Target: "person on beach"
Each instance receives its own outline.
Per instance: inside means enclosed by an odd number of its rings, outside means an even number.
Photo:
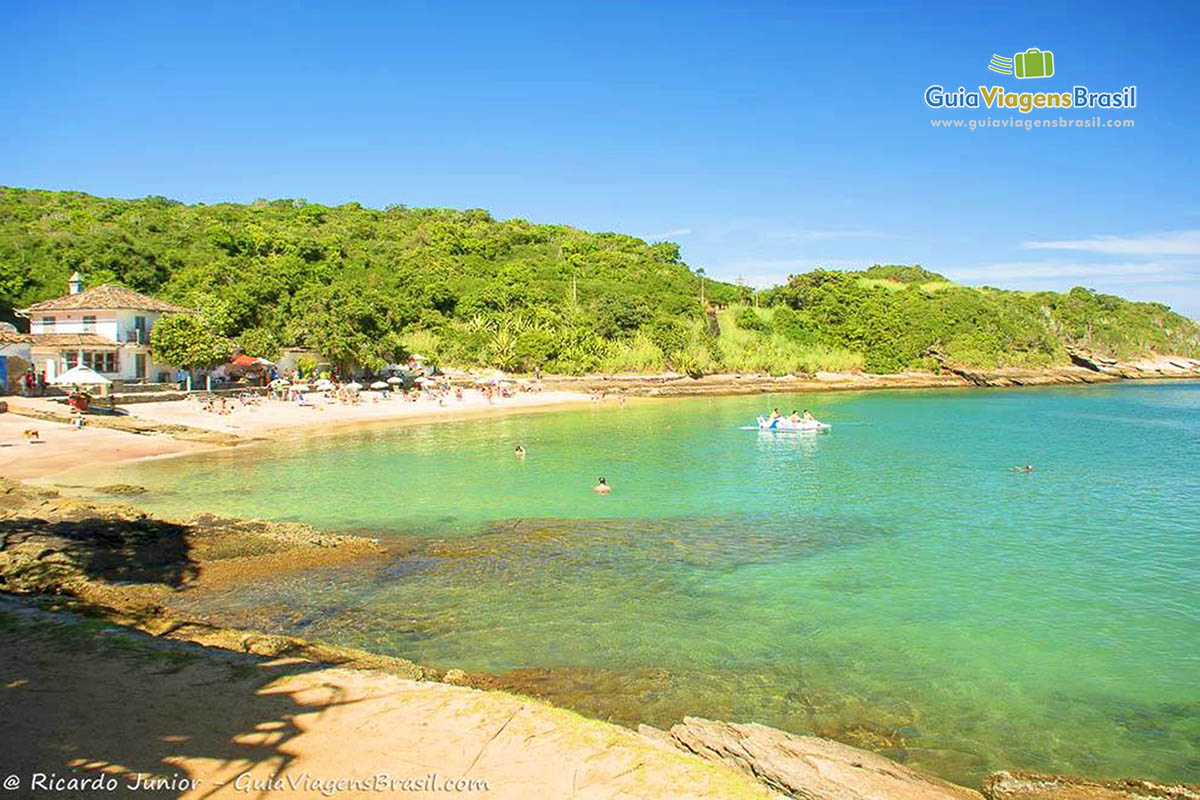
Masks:
[[[514,451],[515,456],[519,459],[524,459],[526,456],[526,451],[523,445],[518,444]]]
[[[593,487],[593,491],[598,494],[607,494],[611,493],[612,489],[607,483],[606,478],[603,477],[599,477],[597,486]]]

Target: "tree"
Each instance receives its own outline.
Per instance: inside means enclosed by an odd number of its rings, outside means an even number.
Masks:
[[[190,370],[211,367],[228,359],[232,351],[232,346],[229,340],[217,334],[200,314],[181,313],[168,315],[158,320],[152,328],[150,346],[155,358],[172,365]]]
[[[277,359],[280,351],[279,341],[269,329],[259,327],[245,330],[236,339],[237,345],[248,355],[273,360]]]

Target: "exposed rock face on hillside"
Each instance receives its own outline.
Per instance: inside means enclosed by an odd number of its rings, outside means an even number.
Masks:
[[[788,796],[805,800],[873,800],[878,797],[893,800],[983,800],[979,793],[917,772],[882,756],[829,740],[808,736],[799,736],[758,724],[737,724],[689,717],[666,733],[644,726],[640,729],[643,734],[705,758],[732,766],[755,777],[771,788]]]
[[[1125,362],[1081,348],[1067,347],[1068,353],[1074,364],[1094,372],[1124,378],[1174,378],[1194,376],[1200,378],[1200,360],[1176,356],[1162,356],[1146,357],[1133,361]]]
[[[985,796],[991,800],[1200,800],[1200,786],[1179,784],[1167,785],[1146,781],[1130,779],[1118,781],[1096,781],[1072,777],[1042,775],[1030,773],[1001,771],[990,775],[984,782],[983,789]]]

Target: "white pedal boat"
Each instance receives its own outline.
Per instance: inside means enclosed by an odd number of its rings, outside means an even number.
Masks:
[[[786,418],[782,417],[769,421],[760,415],[757,419],[759,430],[770,431],[805,432],[815,432],[829,429],[831,425],[815,420],[802,420],[798,422],[792,422]]]

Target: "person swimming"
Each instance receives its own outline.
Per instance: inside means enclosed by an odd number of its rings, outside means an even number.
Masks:
[[[805,409],[803,413],[803,420],[808,422],[815,421],[815,418],[809,409]]]
[[[612,489],[607,483],[606,478],[602,477],[598,477],[598,484],[593,489],[594,492],[600,494],[607,494],[611,493]]]
[[[516,458],[523,459],[526,457],[526,451],[523,445],[518,444],[514,450],[514,454]]]
[[[1029,473],[1034,472],[1034,465],[1029,464],[1022,466],[1017,466],[1012,468],[1012,472]]]
[[[782,416],[778,408],[773,409],[773,410],[768,418],[768,422],[770,422],[780,418]]]
[[[789,421],[793,423],[797,423],[801,421],[800,415],[794,408],[789,417]]]

